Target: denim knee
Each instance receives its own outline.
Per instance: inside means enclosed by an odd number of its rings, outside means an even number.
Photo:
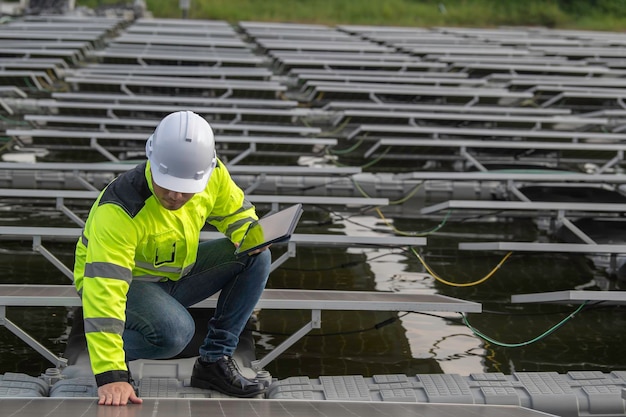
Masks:
[[[192,339],[195,333],[195,322],[190,315],[186,315],[183,317],[170,318],[171,324],[165,327],[160,339],[161,341],[160,345],[163,352],[163,357],[172,357],[182,352]]]
[[[267,278],[270,272],[272,260],[271,251],[268,249],[251,257],[252,264],[248,262],[248,268],[253,267],[256,273],[259,278]]]

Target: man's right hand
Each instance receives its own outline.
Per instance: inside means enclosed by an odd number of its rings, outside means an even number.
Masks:
[[[99,405],[113,405],[117,406],[121,405],[126,406],[128,403],[141,404],[143,400],[137,396],[133,387],[129,382],[114,382],[112,383],[106,384],[98,388]]]

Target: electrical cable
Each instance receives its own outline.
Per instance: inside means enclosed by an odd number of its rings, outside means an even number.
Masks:
[[[8,139],[6,143],[5,143],[1,146],[0,147],[0,152],[2,152],[10,148],[11,145],[13,144],[14,140],[13,138],[6,138]],[[5,137],[1,138],[4,139],[4,138]]]
[[[372,160],[358,167],[364,169],[369,168],[377,163],[384,158],[384,157],[391,149],[391,147],[387,147],[387,149],[385,150],[378,156]],[[340,163],[336,161],[333,161],[334,165],[338,166],[339,167],[353,167],[353,165],[348,165]]]
[[[390,200],[389,205],[396,205],[403,204],[415,195],[424,183],[424,181],[421,181],[406,195],[400,199],[391,201]],[[360,192],[362,196],[367,198],[371,198],[359,183],[352,176],[351,180],[356,189]],[[382,218],[382,213],[379,213],[381,216]]]
[[[446,223],[452,211],[449,211],[441,222],[433,228],[427,231],[421,232],[407,232],[401,231],[396,228],[386,219],[378,207],[374,209],[378,213],[381,220],[397,234],[405,236],[411,236],[418,237],[427,236],[432,234],[441,229]]]
[[[351,118],[347,118],[347,119],[335,128],[334,130],[330,131],[326,131],[322,132],[318,135],[315,136],[317,137],[325,137],[334,136],[338,133],[342,131],[348,124]],[[303,124],[307,127],[311,127],[311,126],[306,120],[302,120]]]
[[[419,237],[423,236],[427,236],[434,233],[443,227],[451,214],[451,210],[449,210],[440,223],[432,229],[424,232],[407,232],[399,230],[388,221],[383,214],[379,207],[375,207],[374,209],[377,213],[383,222],[397,234],[407,236]],[[424,182],[422,181],[415,186],[409,193],[400,199],[389,202],[389,205],[394,205],[403,204],[415,195],[420,189]],[[356,188],[364,197],[369,198],[370,197],[361,186],[361,185],[352,178],[352,181]]]
[[[585,301],[575,310],[566,317],[556,324],[541,334],[525,342],[513,343],[507,343],[498,341],[486,335],[472,326],[469,322],[466,314],[462,312],[462,318],[465,325],[477,336],[495,345],[502,347],[507,347],[511,348],[527,346],[540,340],[543,339],[557,330],[570,320],[587,305],[588,301]]]
[[[344,155],[354,151],[364,143],[364,139],[360,138],[356,143],[350,147],[345,149],[336,150],[334,149],[326,148],[326,152],[327,154],[336,155]]]
[[[21,120],[17,120],[6,117],[7,116],[0,115],[0,120],[1,120],[7,123],[11,124],[24,125],[28,125],[29,123],[29,122]]]
[[[338,336],[362,333],[374,330],[378,330],[382,328],[395,322],[401,318],[411,313],[412,312],[405,312],[405,313],[396,317],[394,316],[384,320],[378,323],[371,327],[353,330],[329,333],[313,333],[307,334],[307,336],[314,337]],[[251,328],[246,327],[245,330],[252,331],[263,335],[278,336],[292,336],[292,333],[273,332],[261,331],[257,329]]]
[[[418,314],[441,319],[452,322],[456,324],[463,324],[475,335],[486,341],[487,345],[491,344],[502,347],[507,347],[512,348],[526,346],[543,339],[557,330],[569,321],[589,303],[586,301],[566,317],[553,326],[536,337],[524,342],[514,343],[507,343],[498,341],[486,335],[472,326],[469,322],[466,314],[462,313],[460,318],[448,317],[426,312],[409,311],[396,317],[390,317],[370,327],[347,331],[328,333],[315,333],[306,335],[313,337],[338,336],[362,333],[369,331],[376,330],[391,324],[409,314]],[[263,331],[253,328],[248,327],[244,330],[252,331],[262,335],[279,336],[291,336],[291,333],[273,332]],[[517,316],[517,314],[511,314],[511,316]]]
[[[410,248],[413,253],[420,261],[425,268],[433,278],[442,283],[450,286],[457,287],[468,287],[477,285],[482,283],[486,281],[494,275],[495,273],[504,263],[512,254],[512,252],[508,252],[500,261],[487,275],[480,279],[473,282],[465,283],[456,283],[448,281],[438,276],[427,264],[414,248]]]

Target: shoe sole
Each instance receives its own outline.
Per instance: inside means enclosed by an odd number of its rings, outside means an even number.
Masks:
[[[191,377],[190,385],[197,388],[206,389],[217,391],[223,394],[239,398],[248,398],[255,397],[262,394],[266,392],[265,388],[263,390],[251,393],[234,393],[226,392],[219,386],[204,380]]]

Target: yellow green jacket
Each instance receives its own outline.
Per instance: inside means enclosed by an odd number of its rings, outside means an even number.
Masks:
[[[243,235],[246,225],[257,218],[254,207],[244,198],[244,193],[232,180],[225,166],[219,160],[205,190],[195,195],[180,209],[173,211],[163,208],[154,194],[148,161],[116,178],[106,187],[92,206],[82,234],[76,246],[74,272],[75,285],[82,300],[86,339],[92,367],[98,386],[113,382],[129,380],[122,340],[125,322],[126,293],[133,279],[156,281],[165,280],[178,280],[190,271],[196,260],[200,232],[206,222],[211,224],[233,241],[238,241]]]

